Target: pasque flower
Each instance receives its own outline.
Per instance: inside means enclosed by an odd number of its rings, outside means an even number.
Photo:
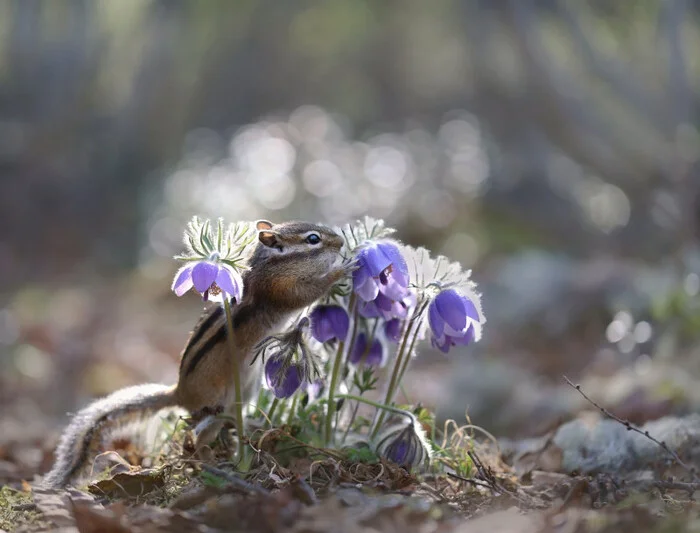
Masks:
[[[379,339],[375,338],[370,343],[366,334],[362,331],[357,337],[351,351],[348,356],[349,362],[355,365],[380,366],[384,363],[384,348]]]
[[[440,292],[429,305],[428,314],[429,323],[432,334],[431,341],[433,345],[445,353],[449,351],[451,347],[458,344],[465,345],[470,343],[480,336],[481,321],[480,316],[475,304],[467,297],[455,289],[448,289]]]
[[[410,467],[418,466],[431,456],[426,442],[424,434],[417,421],[413,421],[407,424],[392,425],[379,437],[377,447],[377,453],[381,456],[401,466]]]
[[[204,300],[222,301],[225,294],[228,298],[241,299],[243,285],[241,277],[233,268],[226,264],[218,261],[218,254],[212,254],[208,259],[186,263],[176,274],[171,288],[177,296],[182,296],[193,287],[202,295]]]
[[[371,302],[377,299],[380,294],[387,300],[391,302],[401,301],[408,293],[409,278],[407,265],[397,245],[389,241],[372,242],[370,241],[360,248],[356,256],[357,268],[353,273],[353,290],[363,302]],[[387,306],[386,302],[382,301],[382,310]]]
[[[348,332],[350,320],[347,312],[341,306],[333,305],[317,305],[311,312],[309,316],[311,323],[311,335],[318,341],[323,343],[333,339],[345,340]]]
[[[267,384],[277,398],[290,398],[301,386],[304,381],[305,371],[302,364],[293,362],[289,363],[284,356],[278,355],[274,355],[269,357],[265,365],[265,376]]]

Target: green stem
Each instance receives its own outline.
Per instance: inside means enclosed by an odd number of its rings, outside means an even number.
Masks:
[[[268,411],[267,416],[268,421],[271,427],[273,426],[273,416],[277,407],[278,407],[279,403],[279,399],[275,397]]]
[[[331,381],[329,387],[327,412],[325,422],[324,442],[327,447],[331,444],[333,420],[335,412],[335,407],[334,394],[337,384],[343,357],[344,347],[344,341],[341,341],[338,346],[333,366],[331,377]]]
[[[294,394],[290,408],[288,414],[286,424],[290,426],[295,413],[297,405],[297,402],[299,394]]]
[[[407,416],[411,421],[415,421],[416,419],[415,415],[403,409],[398,408],[371,400],[360,396],[349,394],[339,394],[336,398],[344,398],[349,400],[353,400],[359,403],[363,403],[370,406],[374,407],[383,411],[388,411],[402,415]]]
[[[351,418],[347,426],[342,439],[342,444],[344,445],[346,441],[349,434],[351,428],[357,416],[357,415],[359,408],[360,403],[359,402],[355,402],[355,403],[351,417]]]
[[[343,357],[345,349],[345,340],[339,342],[333,365],[328,393],[328,404],[325,422],[324,442],[326,446],[330,446],[333,435],[333,421],[336,407],[334,399],[336,389],[343,361]],[[353,316],[355,304],[355,294],[350,295],[349,309],[349,313],[353,318],[354,323],[353,328],[353,335],[351,342],[354,338],[356,331],[357,317]]]
[[[402,364],[404,354],[413,323],[413,321],[409,321],[407,325],[405,334],[403,335],[396,360],[393,368],[392,373],[385,397],[385,404],[389,404],[393,398],[395,388],[398,382],[398,377]],[[375,438],[381,425],[384,421],[385,413],[381,412],[376,420],[374,427],[370,434],[371,439]]]
[[[235,415],[238,438],[238,460],[241,465],[245,465],[245,460],[244,428],[243,407],[241,381],[240,368],[235,344],[234,331],[230,301],[227,297],[224,297],[224,305],[227,321],[227,339],[229,346],[232,364],[235,393]]]
[[[397,384],[401,385],[403,378],[408,366],[411,359],[410,355],[413,351],[415,344],[417,340],[419,329],[420,331],[422,321],[419,321],[416,328],[414,332],[412,341],[408,351],[408,357],[406,357],[399,374]],[[393,401],[393,397],[391,400]]]

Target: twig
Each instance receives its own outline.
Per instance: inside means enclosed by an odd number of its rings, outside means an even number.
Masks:
[[[660,441],[654,437],[647,431],[642,430],[629,422],[617,416],[598,404],[585,394],[579,385],[573,383],[568,377],[563,376],[564,380],[573,388],[581,394],[585,400],[589,402],[605,416],[621,424],[629,431],[635,432],[647,438],[658,445],[672,457],[676,463],[689,473],[694,481],[700,481],[694,468],[689,466],[681,460],[677,453],[670,449],[664,441]]]
[[[478,487],[487,488],[493,491],[493,488],[487,483],[476,479],[464,477],[450,472],[446,474],[451,478],[471,484]]]

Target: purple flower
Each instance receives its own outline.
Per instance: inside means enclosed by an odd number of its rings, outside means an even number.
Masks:
[[[333,339],[345,340],[349,329],[349,317],[344,308],[336,305],[318,305],[310,313],[312,336],[318,341],[323,343]]]
[[[267,384],[277,398],[289,398],[299,389],[304,381],[304,370],[301,364],[295,363],[285,364],[285,359],[278,355],[270,356],[265,365],[265,375]]]
[[[417,422],[412,422],[407,425],[393,426],[389,428],[379,440],[377,451],[381,456],[401,466],[410,467],[416,466],[424,462],[430,455],[423,437],[421,437],[422,430],[417,427]]]
[[[384,324],[384,331],[386,336],[391,342],[398,343],[401,337],[402,330],[403,326],[403,322],[397,318],[395,318],[388,321]]]
[[[368,339],[366,333],[360,333],[355,340],[354,346],[348,357],[350,363],[355,365],[380,366],[384,363],[384,348],[378,339],[373,339],[371,345],[368,343]]]
[[[481,327],[481,323],[479,313],[474,303],[455,289],[441,291],[430,304],[428,311],[429,324],[432,332],[431,343],[446,354],[453,345],[467,345],[475,340],[477,329]]]
[[[171,288],[177,296],[182,296],[193,287],[202,295],[204,300],[222,301],[224,294],[239,301],[242,294],[242,277],[228,264],[207,260],[188,263],[179,269],[176,274]]]
[[[385,241],[381,242],[370,242],[361,248],[357,254],[357,268],[353,273],[353,290],[363,302],[370,302],[375,300],[380,293],[390,300],[399,301],[405,297],[408,291],[407,287],[409,282],[408,267],[397,246],[393,242]]]

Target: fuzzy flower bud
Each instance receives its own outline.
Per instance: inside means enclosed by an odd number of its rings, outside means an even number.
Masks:
[[[390,426],[380,437],[377,444],[376,450],[379,455],[401,466],[409,468],[417,466],[423,463],[430,458],[430,451],[425,438],[424,433],[417,421],[412,421],[411,423],[394,425]]]
[[[265,376],[267,384],[277,398],[289,398],[301,387],[304,380],[305,373],[302,365],[298,363],[287,364],[284,357],[279,355],[274,355],[269,357],[265,365]]]

